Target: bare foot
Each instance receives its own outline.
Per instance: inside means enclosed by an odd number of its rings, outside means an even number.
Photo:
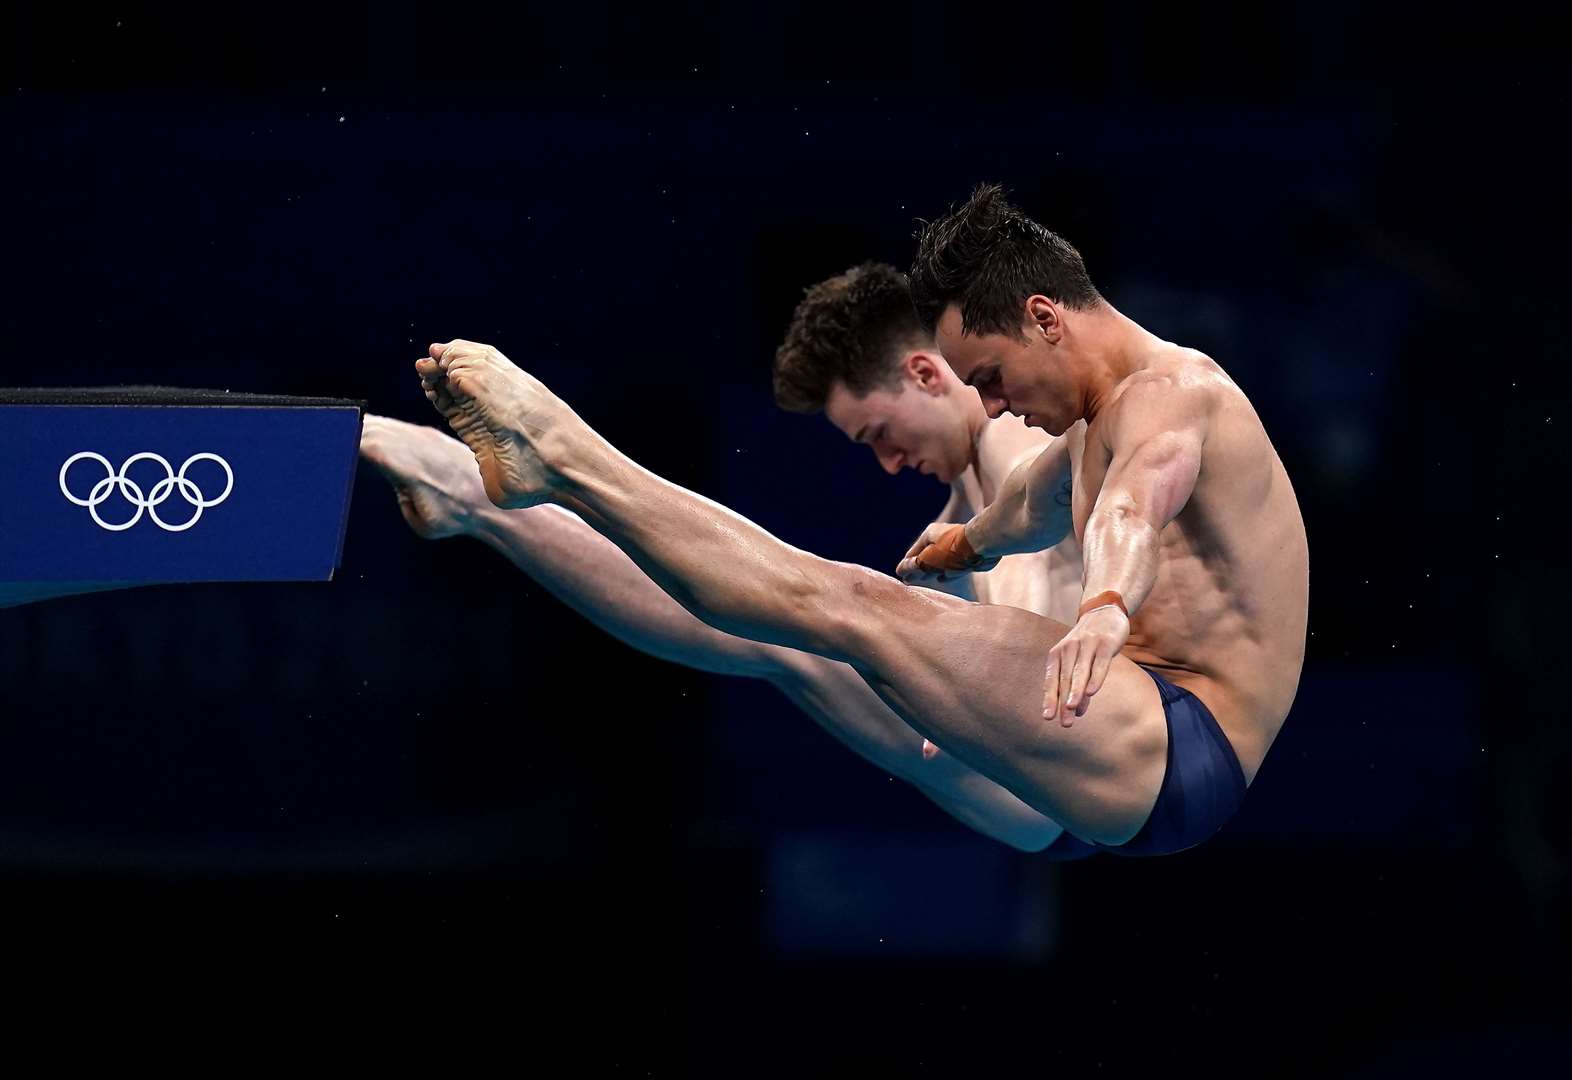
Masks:
[[[391,482],[403,516],[418,536],[424,539],[441,539],[467,532],[479,507],[491,509],[472,454],[463,443],[432,428],[369,414],[364,417],[360,454]]]
[[[549,500],[556,476],[540,454],[540,442],[561,427],[578,421],[570,409],[543,385],[491,346],[459,339],[430,347],[430,357],[415,362],[426,395],[473,454],[488,498],[498,507],[521,508]]]

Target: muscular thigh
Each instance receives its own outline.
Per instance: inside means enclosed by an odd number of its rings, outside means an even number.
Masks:
[[[1119,844],[1137,832],[1149,814],[1163,779],[1168,731],[1153,679],[1127,658],[1116,657],[1101,690],[1071,727],[1042,719],[1042,685],[1048,650],[1069,630],[1062,624],[1019,608],[973,603],[871,574],[853,588],[856,666],[873,688],[916,730],[1085,840]]]

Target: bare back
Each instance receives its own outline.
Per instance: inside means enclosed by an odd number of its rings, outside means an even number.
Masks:
[[[1084,448],[1074,462],[1073,533],[1080,542],[1113,456],[1105,436],[1119,409],[1123,391],[1138,379],[1167,378],[1204,390],[1212,404],[1197,481],[1187,504],[1162,531],[1156,584],[1134,616],[1123,654],[1199,696],[1229,737],[1247,777],[1252,779],[1292,705],[1304,660],[1308,597],[1308,546],[1303,522],[1289,478],[1251,403],[1220,367],[1205,355],[1163,342],[1160,354],[1122,383],[1088,429]]]

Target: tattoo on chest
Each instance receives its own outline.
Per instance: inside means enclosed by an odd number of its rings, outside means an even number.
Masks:
[[[1072,480],[1067,479],[1060,486],[1053,496],[1054,502],[1061,507],[1070,507],[1072,500],[1073,485]]]

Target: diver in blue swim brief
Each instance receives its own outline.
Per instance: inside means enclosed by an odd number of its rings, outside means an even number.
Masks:
[[[1085,420],[1084,447],[1042,452],[1013,469],[988,507],[965,524],[932,525],[898,569],[907,581],[952,568],[982,572],[1008,554],[1051,546],[1072,533],[1084,550],[1080,606],[1072,624],[1004,605],[972,603],[805,552],[716,503],[637,466],[544,383],[491,346],[462,339],[433,344],[415,364],[423,393],[471,452],[489,501],[509,511],[550,504],[569,510],[631,559],[660,588],[703,623],[737,637],[843,662],[915,731],[1083,840],[1168,851],[1196,839],[1191,817],[1194,737],[1214,721],[1248,784],[1289,711],[1304,662],[1309,557],[1302,520],[1286,473],[1249,401],[1213,360],[1152,335],[1111,307],[1092,287],[1072,247],[1007,206],[997,190],[984,188],[964,208],[925,229],[911,286],[916,310],[959,380],[976,390],[991,417],[1011,409],[1054,436]],[[1186,810],[1174,826],[1175,792],[1183,792]]]
[[[1128,660],[1145,671],[1157,687],[1167,744],[1160,775],[1131,756],[1124,792],[1138,786],[1150,809],[1138,831],[1109,836],[1061,838],[1047,850],[1055,856],[1105,850],[1134,855],[1164,854],[1202,843],[1234,813],[1292,705],[1303,665],[1308,611],[1308,544],[1293,486],[1253,406],[1218,363],[1201,353],[1161,339],[1114,309],[1093,285],[1074,247],[1009,205],[998,186],[983,186],[963,205],[924,227],[911,277],[914,302],[954,374],[978,391],[989,415],[1021,414],[1029,425],[1057,435],[1084,420],[1085,438],[1072,446],[1068,482],[1034,462],[1017,470],[985,509],[963,525],[931,526],[897,571],[909,584],[985,567],[1002,555],[1034,547],[1034,527],[1063,485],[1070,492],[1071,530],[1083,553],[1082,601],[1077,618],[1046,655],[1042,718],[1069,727],[1101,693],[1129,691]],[[1156,724],[1153,705],[1133,703],[1126,693],[1110,717]]]

